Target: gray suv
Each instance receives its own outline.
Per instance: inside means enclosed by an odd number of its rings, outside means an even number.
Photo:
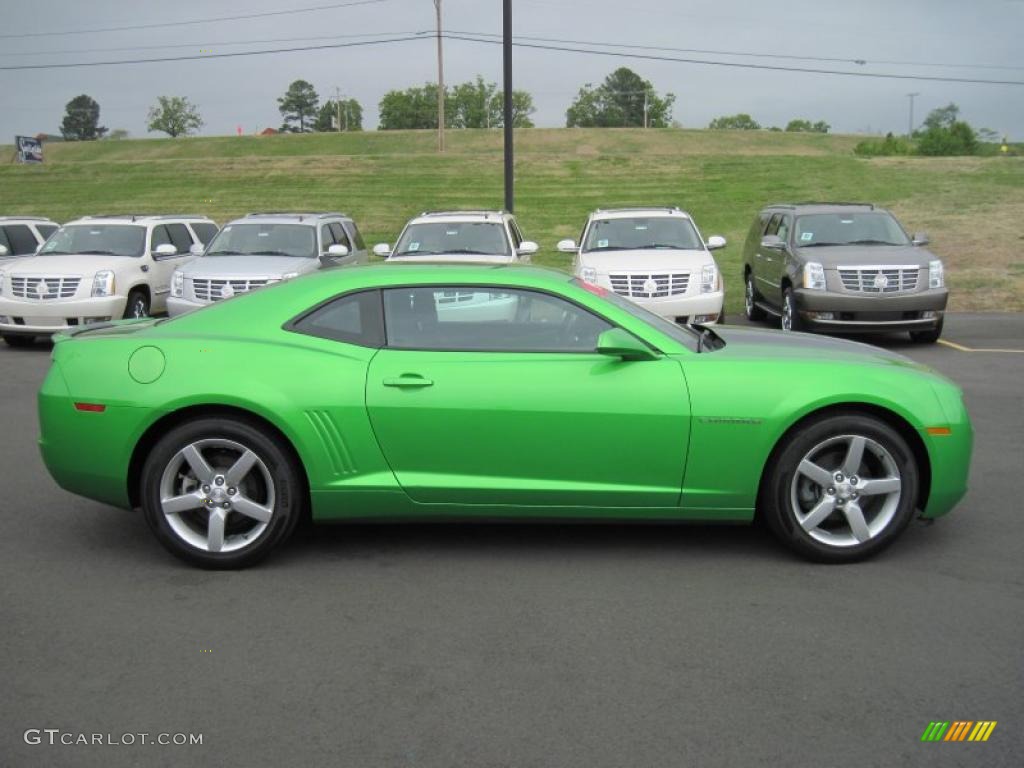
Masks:
[[[870,204],[828,203],[775,204],[762,209],[750,227],[743,254],[746,317],[754,321],[770,316],[779,317],[783,331],[815,330],[848,333],[908,331],[915,342],[932,343],[940,338],[948,296],[942,261],[923,247],[929,240],[923,232],[910,237],[890,212]]]
[[[174,317],[251,290],[291,279],[325,267],[341,267],[367,263],[368,259],[365,243],[353,220],[344,213],[253,213],[225,225],[198,258],[176,270],[171,281],[171,294],[168,300],[168,315]]]

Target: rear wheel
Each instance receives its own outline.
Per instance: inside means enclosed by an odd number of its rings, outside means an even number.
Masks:
[[[7,345],[16,348],[24,348],[32,346],[34,342],[34,336],[11,334],[4,334],[2,338]]]
[[[764,320],[766,316],[765,311],[756,305],[757,295],[753,281],[753,276],[751,272],[747,272],[745,279],[745,297],[744,304],[745,314],[748,320],[755,322]]]
[[[909,335],[913,342],[931,344],[937,342],[942,334],[944,319],[940,319],[935,328],[927,331],[911,331]]]
[[[129,294],[126,304],[125,311],[123,317],[127,319],[132,318],[139,319],[149,317],[150,305],[149,299],[144,291],[138,290],[132,290]]]
[[[803,427],[789,438],[770,467],[761,510],[772,531],[784,544],[809,559],[832,563],[850,562],[871,556],[889,545],[907,526],[915,508],[919,476],[916,462],[904,439],[887,424],[871,416],[849,413],[826,416]]]
[[[805,325],[795,305],[795,295],[791,287],[787,286],[783,291],[782,306],[782,311],[780,323],[782,331],[804,331]]]
[[[300,516],[303,500],[300,474],[292,459],[262,429],[245,421],[209,418],[187,423],[169,431],[151,451],[142,469],[142,505],[146,520],[163,546],[184,561],[210,569],[231,569],[247,567],[262,559],[291,535]]]

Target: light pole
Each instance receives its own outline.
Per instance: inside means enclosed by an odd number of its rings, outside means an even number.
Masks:
[[[505,208],[509,213],[514,212],[514,173],[513,150],[513,108],[512,92],[513,88],[512,65],[512,13],[511,0],[503,0],[503,51],[504,121],[504,170]]]
[[[443,68],[442,23],[442,0],[434,0],[436,12],[436,27],[438,70],[438,151],[442,153],[445,151],[445,137],[444,100],[445,92]]]
[[[908,93],[907,96],[909,100],[908,138],[913,137],[914,123],[913,115],[914,111],[914,98],[921,94],[917,92],[912,93]]]

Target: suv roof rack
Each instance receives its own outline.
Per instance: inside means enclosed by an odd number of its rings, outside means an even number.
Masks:
[[[321,212],[299,211],[268,211],[266,212],[252,212],[245,214],[244,218],[260,216],[287,216],[298,217],[300,221],[305,217],[317,218],[332,217],[337,217],[348,218],[347,214],[340,212]]]
[[[202,214],[188,213],[164,214],[134,213],[107,213],[103,214],[98,214],[82,216],[81,219],[111,219],[118,218],[129,219],[134,222],[140,219],[169,220],[167,219],[201,219],[206,220],[210,218]]]
[[[27,221],[39,221],[48,222],[53,220],[46,217],[36,216],[3,215],[5,216],[0,216],[0,221],[22,220]]]
[[[421,217],[426,216],[459,215],[503,215],[509,212],[502,209],[498,210],[491,210],[471,209],[461,210],[458,209],[454,210],[434,210],[424,211],[419,214]]]
[[[780,208],[793,209],[798,207],[811,206],[861,207],[872,210],[876,209],[873,203],[842,201],[802,201],[797,203],[783,203],[773,204],[765,207],[772,208]]]
[[[678,206],[663,206],[653,205],[651,206],[629,206],[613,208],[598,208],[594,212],[605,213],[614,213],[638,211],[663,210],[669,212],[674,212],[683,213],[682,209]]]

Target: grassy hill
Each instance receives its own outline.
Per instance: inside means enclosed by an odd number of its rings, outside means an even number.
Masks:
[[[553,250],[558,238],[577,237],[587,212],[597,207],[640,204],[679,205],[693,214],[704,235],[723,234],[730,245],[718,254],[727,282],[729,312],[736,313],[741,305],[739,270],[742,242],[751,219],[762,204],[775,201],[824,200],[872,201],[890,207],[911,231],[928,230],[935,251],[945,259],[954,309],[1024,310],[1024,158],[857,158],[851,150],[861,137],[754,132],[616,129],[530,129],[516,132],[517,212],[524,233],[543,247],[535,262],[565,268],[569,259]],[[407,218],[425,209],[472,207],[499,208],[503,203],[501,136],[500,131],[449,131],[447,153],[438,155],[433,132],[397,132],[163,139],[48,144],[44,167],[0,165],[0,214],[39,214],[63,221],[83,214],[121,211],[206,213],[221,223],[251,210],[344,210],[354,216],[370,242],[393,241]],[[0,157],[10,158],[13,147],[0,147]]]

